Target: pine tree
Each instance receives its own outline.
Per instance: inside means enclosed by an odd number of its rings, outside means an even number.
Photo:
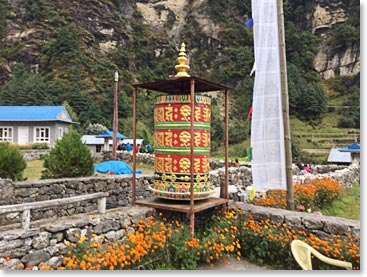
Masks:
[[[42,175],[42,179],[49,178],[76,177],[89,176],[93,175],[93,161],[91,153],[86,145],[82,143],[81,136],[77,131],[72,129],[67,133],[65,134],[61,140],[57,141],[55,147],[51,151],[49,155],[45,157],[44,165],[45,169]]]
[[[26,167],[26,162],[23,157],[18,148],[7,143],[0,143],[0,178],[6,178],[11,179],[14,181],[19,181],[23,180],[23,173]]]

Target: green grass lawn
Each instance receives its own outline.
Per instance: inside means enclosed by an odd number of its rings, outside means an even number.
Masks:
[[[25,180],[40,180],[41,176],[41,173],[44,168],[43,167],[43,160],[34,160],[30,161],[27,161],[27,166],[23,174],[23,177],[28,179]]]
[[[339,200],[334,201],[333,205],[329,207],[322,209],[321,211],[323,215],[326,215],[338,217],[351,219],[356,220],[360,220],[360,186],[356,185],[346,192],[346,195],[344,196]]]

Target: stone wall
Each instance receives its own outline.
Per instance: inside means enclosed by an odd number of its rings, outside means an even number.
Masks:
[[[347,189],[355,185],[360,185],[360,166],[350,166],[328,165],[318,166],[317,171],[313,173],[307,173],[304,171],[300,171],[294,164],[292,167],[293,179],[293,183],[306,183],[310,180],[318,178],[319,179],[329,178],[338,181],[343,187]],[[252,186],[252,172],[250,167],[246,164],[239,167],[229,167],[229,198],[235,201],[248,202],[248,198],[250,191],[248,188]],[[225,170],[223,167],[216,170],[212,170],[210,173],[210,181],[213,186],[219,187],[225,183]]]
[[[94,193],[97,192],[110,192],[106,202],[106,209],[130,206],[132,202],[132,179],[131,175],[124,176],[112,175],[105,177],[73,178],[53,179],[34,181],[13,182],[9,180],[0,179],[0,205],[8,205],[49,200]],[[82,201],[78,203],[59,206],[52,209],[42,209],[31,211],[31,220],[64,216],[68,216],[80,213],[85,213],[97,209],[97,200]],[[137,175],[136,182],[136,192],[137,198],[144,198],[152,196],[149,188],[153,181],[152,176]],[[8,213],[10,214],[0,215],[0,225],[20,222],[21,213]]]
[[[107,209],[121,207],[125,207],[131,204],[131,197],[132,179],[131,175],[113,176],[101,177],[75,178],[53,179],[34,181],[13,182],[9,180],[0,179],[0,205],[8,205],[47,200],[93,193],[96,192],[109,192],[110,196],[107,199]],[[327,167],[330,171],[326,173],[326,167],[320,167],[319,171],[323,173],[308,174],[301,172],[294,176],[294,182],[306,182],[311,179],[316,178],[331,178],[336,180],[343,186],[347,188],[360,183],[360,168],[356,166],[343,167],[337,166]],[[251,169],[245,165],[238,168],[229,167],[229,198],[237,202],[248,202],[248,196],[250,191],[246,189],[252,185],[252,180]],[[70,204],[46,211],[42,210],[32,211],[31,218],[35,220],[40,218],[70,215],[88,212],[97,208],[97,200],[90,200],[75,204]],[[136,192],[138,198],[146,198],[152,196],[150,189],[154,181],[153,176],[149,175],[137,175],[136,184]],[[219,188],[225,181],[225,172],[224,167],[210,172],[210,182],[213,187]],[[6,215],[0,215],[0,225],[12,223],[20,221],[20,213],[11,213]],[[294,167],[294,174],[298,170]]]
[[[21,152],[23,156],[26,161],[37,160],[39,160],[43,158],[47,155],[49,154],[50,150],[21,150]]]
[[[264,221],[269,219],[271,224],[285,223],[290,229],[302,230],[307,233],[311,233],[322,239],[329,238],[335,235],[339,235],[344,236],[346,231],[355,238],[360,237],[360,221],[347,219],[328,216],[324,216],[311,213],[292,211],[273,208],[259,206],[238,202],[231,206],[235,209],[239,209],[243,212],[242,217],[246,218],[250,215],[256,221]]]
[[[103,237],[111,241],[122,240],[126,239],[128,233],[135,232],[132,224],[138,224],[142,217],[146,218],[152,215],[152,210],[148,208],[138,207],[127,207],[125,208],[113,209],[104,214],[81,214],[76,216],[53,219],[40,220],[32,223],[32,229],[25,231],[21,229],[1,230],[4,228],[0,228],[0,270],[7,269],[16,269],[18,264],[22,263],[27,267],[37,266],[42,262],[50,266],[55,269],[59,266],[63,266],[64,254],[67,250],[67,244],[76,243],[83,235],[92,240],[92,234],[97,235],[96,240],[103,240]],[[6,256],[13,259],[9,262],[5,261]]]
[[[128,233],[136,232],[133,226],[143,218],[153,215],[157,216],[158,212],[146,207],[130,207],[109,210],[104,214],[89,213],[54,219],[44,219],[32,223],[32,227],[28,232],[21,229],[6,229],[0,226],[0,269],[16,269],[17,264],[24,263],[26,267],[36,266],[41,262],[54,268],[61,266],[64,258],[63,254],[67,252],[67,244],[77,242],[82,235],[92,239],[92,234],[97,235],[96,241],[104,238],[112,242],[118,240],[123,241]],[[272,224],[283,223],[292,229],[302,230],[308,233],[312,233],[321,239],[330,237],[336,234],[343,236],[346,231],[356,238],[360,237],[360,221],[324,216],[318,216],[311,214],[263,207],[230,201],[231,208],[242,210],[242,218],[246,219],[251,216],[255,221],[270,220]],[[204,226],[210,221],[210,216],[205,216],[206,212],[212,214],[212,209],[195,214],[195,226]],[[188,222],[187,214],[179,216],[177,213],[173,218]],[[4,257],[12,257],[11,262],[6,262]]]

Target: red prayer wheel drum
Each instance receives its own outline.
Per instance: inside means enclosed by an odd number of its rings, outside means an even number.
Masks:
[[[209,197],[212,192],[209,180],[210,163],[210,134],[211,98],[201,95],[195,95],[194,114],[194,134],[191,134],[191,95],[162,95],[155,98],[154,122],[155,126],[154,136],[155,158],[155,164],[154,185],[151,189],[157,197],[168,199],[183,200],[190,200],[191,172],[191,135],[194,135],[194,155],[193,159],[194,167],[194,181],[193,185],[194,195],[194,200],[204,199]]]

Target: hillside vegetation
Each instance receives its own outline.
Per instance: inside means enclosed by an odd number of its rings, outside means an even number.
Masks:
[[[0,24],[0,105],[66,105],[76,122],[80,122],[80,133],[91,134],[90,124],[99,123],[112,130],[113,106],[113,78],[116,70],[120,73],[119,92],[119,131],[127,136],[132,137],[132,104],[133,84],[167,79],[176,73],[174,68],[181,42],[185,42],[191,68],[189,73],[193,76],[224,84],[232,88],[230,96],[230,112],[229,141],[234,155],[245,156],[250,137],[250,123],[246,117],[251,106],[254,76],[248,76],[254,63],[252,30],[245,27],[244,23],[251,17],[251,0],[183,1],[143,1],[101,0],[82,1],[18,0],[0,0]],[[330,140],[338,145],[345,145],[350,142],[351,130],[359,131],[359,73],[341,75],[343,65],[334,69],[336,76],[325,81],[315,67],[320,50],[342,61],[345,53],[359,53],[359,0],[326,2],[321,0],[305,1],[284,1],[289,98],[294,150],[313,152],[317,149],[327,150],[328,142],[324,136],[335,134]],[[137,135],[148,143],[153,143],[153,99],[158,93],[138,93],[138,118]],[[224,141],[223,100],[220,95],[212,101],[212,150],[215,155],[222,151]],[[313,32],[313,16],[315,9],[320,7],[325,10],[343,10],[345,18],[325,29],[321,28]]]

